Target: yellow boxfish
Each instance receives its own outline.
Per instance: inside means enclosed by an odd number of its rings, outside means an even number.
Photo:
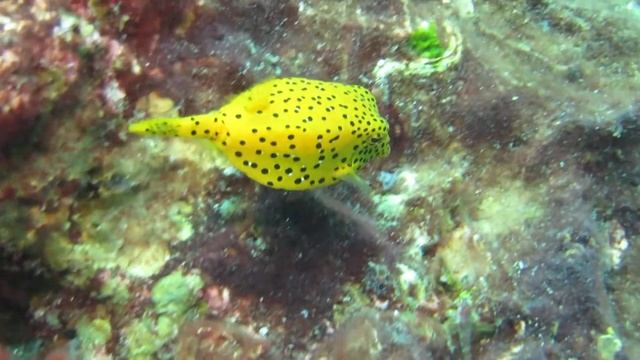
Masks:
[[[134,123],[129,126],[130,132],[139,134],[206,138],[212,142],[223,152],[233,165],[250,178],[262,184],[276,189],[305,190],[330,185],[347,176],[353,176],[358,169],[373,158],[387,155],[390,150],[387,121],[380,116],[374,96],[364,87],[300,78],[281,78],[264,81],[241,93],[219,109],[206,114],[172,118],[154,118]]]

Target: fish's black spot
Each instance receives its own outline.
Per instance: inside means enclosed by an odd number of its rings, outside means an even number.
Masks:
[[[258,129],[254,128],[250,131],[252,131],[253,134],[254,132],[254,134],[258,132]]]
[[[243,116],[240,114],[236,114],[235,117],[237,119],[239,119]]]
[[[262,144],[264,142],[267,140],[263,137],[260,137],[259,140]]]
[[[272,158],[277,158],[278,154],[277,156],[277,153],[271,153],[270,156]]]
[[[240,151],[236,151],[235,154],[236,157],[242,157],[242,153]]]
[[[274,163],[274,169],[278,170],[282,167],[280,165],[276,163],[275,165]]]
[[[192,130],[191,133],[192,136],[195,136],[197,134],[196,130]]]
[[[292,174],[293,170],[294,169],[288,168],[286,170],[285,168],[285,173],[289,175]]]
[[[261,173],[265,175],[269,173],[269,170],[265,168],[263,168],[262,170],[261,168]]]
[[[292,134],[290,134],[289,136],[288,134],[288,139],[291,140],[292,140],[296,137]]]
[[[294,181],[295,184],[300,184],[302,180],[300,178],[296,178]]]
[[[278,176],[277,179],[278,182],[280,182],[284,179],[283,178],[282,176]]]

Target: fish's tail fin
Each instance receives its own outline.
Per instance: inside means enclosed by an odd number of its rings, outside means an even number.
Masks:
[[[223,121],[216,118],[212,112],[209,114],[170,118],[152,118],[132,123],[128,127],[128,132],[143,135],[150,135],[180,137],[205,138],[214,141],[218,141],[222,138],[226,137],[226,128]]]

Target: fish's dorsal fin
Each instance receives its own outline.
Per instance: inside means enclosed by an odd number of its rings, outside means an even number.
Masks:
[[[231,98],[223,108],[236,107],[243,108],[247,113],[252,114],[263,112],[269,107],[270,93],[270,87],[276,79],[269,79],[255,85],[251,88]]]
[[[252,114],[266,111],[269,106],[269,94],[265,91],[251,91],[247,98],[246,97],[246,102],[244,108],[248,113]]]

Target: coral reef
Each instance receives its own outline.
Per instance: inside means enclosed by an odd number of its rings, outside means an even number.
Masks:
[[[474,359],[529,358],[640,359],[639,273],[640,199],[640,117],[638,64],[640,7],[633,1],[544,0],[358,1],[180,1],[45,0],[0,2],[0,165],[0,359],[200,359]],[[311,192],[286,192],[263,187],[244,176],[207,143],[182,139],[137,138],[126,134],[127,125],[144,117],[200,115],[227,103],[230,98],[267,78],[294,76],[365,86],[375,95],[381,115],[390,123],[391,156],[370,162],[359,171],[370,187],[345,182]]]
[[[3,85],[0,95],[0,129],[0,149],[4,149],[12,142],[26,138],[24,134],[34,126],[39,117],[48,118],[47,114],[73,100],[71,89],[79,78],[81,70],[81,59],[76,51],[78,38],[68,40],[58,36],[51,37],[51,33],[61,31],[54,4],[44,4],[40,7],[20,2],[4,2],[0,7],[2,36],[0,40],[0,80]]]

